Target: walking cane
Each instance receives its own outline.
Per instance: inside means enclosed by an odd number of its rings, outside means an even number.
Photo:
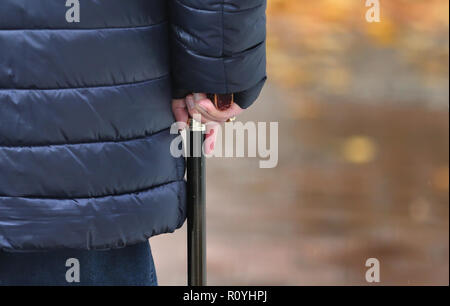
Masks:
[[[189,154],[187,159],[188,209],[187,214],[188,222],[188,286],[206,286],[206,166],[204,153],[202,149],[205,138],[206,126],[194,118],[189,122],[188,147]],[[233,104],[234,94],[215,94],[207,96],[215,105],[218,110],[226,110]]]
[[[187,216],[188,220],[188,286],[206,286],[206,223],[206,204],[205,157],[202,148],[205,137],[204,135],[205,127],[206,126],[192,118],[189,125],[188,146],[189,154],[187,160],[188,206]]]

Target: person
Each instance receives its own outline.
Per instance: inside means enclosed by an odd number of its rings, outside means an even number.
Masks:
[[[222,122],[240,113],[256,100],[266,79],[265,30],[266,0],[98,0],[1,0],[0,5],[0,285],[157,285],[157,280],[148,239],[153,236],[174,231],[182,226],[186,217],[185,163],[183,158],[175,158],[170,153],[170,143],[178,135],[171,135],[169,129],[174,121],[185,122],[192,114],[201,113],[204,122]],[[217,110],[206,94],[233,94],[235,103],[227,110]]]

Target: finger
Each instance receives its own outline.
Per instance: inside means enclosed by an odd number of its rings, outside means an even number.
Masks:
[[[187,108],[185,99],[174,99],[172,102],[172,110],[176,120],[179,131],[180,130],[184,129],[186,126],[187,120],[188,122],[189,114]]]
[[[202,109],[207,115],[216,119],[225,120],[238,115],[243,111],[237,104],[233,104],[226,110],[221,111],[217,109],[213,103],[207,98],[206,94],[202,93],[194,93],[194,101],[197,107],[197,108],[201,113]]]
[[[206,123],[211,121],[215,121],[215,119],[210,116],[200,108],[196,106],[194,95],[188,95],[186,98],[186,102],[188,110],[190,116],[194,118],[196,116],[201,116],[201,121],[202,123]],[[208,100],[211,104],[212,104],[212,102]]]
[[[221,122],[223,122],[242,113],[243,110],[235,103],[232,104],[228,109],[221,111],[217,109],[211,101],[207,99],[199,100],[196,104],[198,110],[203,114],[208,117],[212,118],[216,121]]]
[[[195,107],[195,101],[193,95],[189,95],[187,96],[186,97],[186,103],[189,115],[192,117],[197,114],[198,114],[198,112]]]

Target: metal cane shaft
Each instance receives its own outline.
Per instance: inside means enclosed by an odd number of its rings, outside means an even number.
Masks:
[[[202,147],[204,139],[203,129],[202,125],[195,121],[190,125],[189,136],[189,156],[187,160],[188,204],[188,286],[206,286],[206,196],[205,189],[206,185],[205,178],[205,158],[203,154]]]

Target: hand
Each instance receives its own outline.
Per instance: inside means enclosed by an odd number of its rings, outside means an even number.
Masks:
[[[177,122],[182,124],[179,125],[180,129],[183,129],[189,117],[193,117],[195,115],[201,115],[201,122],[207,125],[207,130],[205,152],[206,154],[210,154],[213,152],[216,139],[216,132],[219,124],[242,113],[243,110],[234,102],[227,110],[219,111],[212,102],[211,100],[207,99],[206,94],[202,93],[196,93],[192,95],[188,95],[185,99],[174,99],[172,102],[172,110]]]

